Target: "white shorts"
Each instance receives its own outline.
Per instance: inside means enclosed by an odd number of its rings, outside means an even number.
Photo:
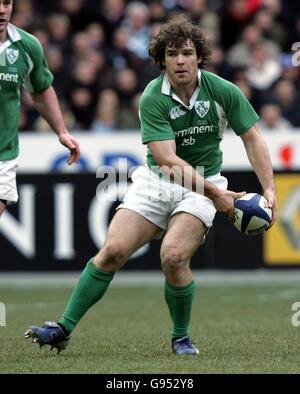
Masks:
[[[6,200],[8,204],[15,204],[18,200],[18,196],[16,182],[16,171],[18,164],[17,158],[12,160],[4,161],[0,161],[0,200]]]
[[[157,226],[161,228],[162,232],[159,237],[159,239],[167,228],[170,218],[175,214],[179,212],[186,212],[191,214],[200,219],[206,226],[209,229],[212,225],[216,212],[216,210],[211,199],[198,193],[189,190],[175,183],[171,183],[161,178],[154,172],[145,166],[141,166],[134,171],[132,175],[132,183],[123,201],[116,209],[125,208],[135,211]],[[227,189],[228,184],[227,179],[219,174],[206,178],[221,189]]]

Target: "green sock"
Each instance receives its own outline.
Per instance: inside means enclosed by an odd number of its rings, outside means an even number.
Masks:
[[[82,272],[79,281],[70,298],[64,313],[58,323],[63,325],[63,326],[70,335],[76,325],[91,306],[101,299],[114,276],[114,273],[106,272],[99,269],[93,264],[93,258],[87,264],[85,268]]]
[[[192,304],[193,299],[195,291],[195,282],[193,281],[188,285],[184,287],[175,287],[171,285],[165,280],[165,299],[169,309],[172,321],[173,321],[172,338],[185,336],[189,335],[189,324],[191,316]]]

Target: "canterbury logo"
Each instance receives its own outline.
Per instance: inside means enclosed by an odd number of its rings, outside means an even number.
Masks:
[[[173,120],[174,120],[186,114],[187,112],[186,110],[182,109],[182,106],[178,105],[180,106],[177,106],[171,109],[170,113],[169,114],[170,118]]]

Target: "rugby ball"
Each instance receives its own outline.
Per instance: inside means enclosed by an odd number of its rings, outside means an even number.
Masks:
[[[259,194],[255,193],[247,193],[246,195],[240,198],[235,200],[234,205],[234,216],[233,223],[237,230],[242,233],[248,235],[254,235],[262,233],[268,228],[271,222],[272,218],[272,210],[268,207],[268,203],[265,197]]]

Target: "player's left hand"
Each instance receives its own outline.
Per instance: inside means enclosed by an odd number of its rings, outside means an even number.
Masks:
[[[217,211],[221,213],[226,213],[229,218],[230,221],[233,222],[234,210],[234,200],[243,197],[246,193],[245,191],[241,192],[236,192],[229,190],[218,189],[217,193],[213,198],[212,196],[212,200]]]
[[[64,134],[59,135],[59,139],[60,143],[69,149],[70,153],[70,155],[67,161],[68,164],[71,165],[76,161],[77,163],[80,158],[80,149],[78,141],[72,136],[68,133],[64,133]]]
[[[268,228],[267,227],[267,231],[273,226],[277,218],[277,209],[276,198],[276,194],[275,190],[271,189],[266,189],[263,194],[264,196],[267,200],[269,204],[269,208],[273,209],[272,210],[272,220]]]

